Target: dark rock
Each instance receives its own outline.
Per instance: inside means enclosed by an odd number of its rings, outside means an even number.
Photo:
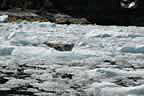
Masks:
[[[0,77],[0,84],[3,84],[7,82],[9,80],[3,77]]]
[[[12,90],[0,90],[0,94],[4,94],[1,96],[37,96],[35,95],[31,92],[26,91]]]
[[[0,3],[0,8],[1,10],[16,9],[16,8],[21,10],[18,11],[29,10],[37,10],[36,14],[37,13],[42,14],[52,19],[53,21],[53,16],[51,16],[44,14],[48,12],[57,13],[61,13],[68,14],[74,17],[80,17],[78,18],[84,17],[88,19],[91,23],[103,24],[104,25],[127,25],[138,25],[142,26],[144,25],[143,21],[144,22],[143,16],[144,2],[143,0],[86,0],[80,1],[82,0],[44,0],[38,1],[40,0],[20,0],[22,1],[16,0],[1,0]],[[84,22],[84,21],[79,19],[77,20],[72,20],[71,22],[71,17],[70,19],[56,18],[57,19],[56,22],[61,23],[65,23],[78,22]]]
[[[73,75],[74,74],[64,74],[61,76],[64,80],[65,78],[72,79]]]
[[[140,85],[137,81],[137,80],[142,79],[144,78],[138,77],[126,77],[128,78],[123,78],[119,79],[114,82],[115,83],[118,85],[126,87],[131,86],[136,86]]]
[[[104,62],[109,63],[112,65],[115,65],[117,63],[114,61],[108,60],[104,60]]]
[[[45,44],[49,47],[53,48],[59,51],[72,51],[72,50],[74,46],[74,44],[60,44],[50,43],[44,42],[44,44]]]
[[[88,24],[89,23],[86,19],[82,18],[83,19],[73,18],[56,18],[56,21],[55,22],[59,24]]]

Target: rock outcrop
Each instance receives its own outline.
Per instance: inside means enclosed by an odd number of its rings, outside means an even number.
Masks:
[[[68,14],[75,17],[87,17],[90,22],[100,24],[105,24],[105,25],[109,24],[128,25],[144,25],[144,20],[143,15],[144,15],[142,10],[144,9],[144,1],[140,0],[40,0],[42,1],[36,0],[0,0],[0,9],[3,10],[11,9],[20,8],[23,10],[36,10],[38,14],[42,14],[46,15],[47,12],[57,13],[61,13]]]
[[[1,96],[144,96],[144,35],[143,33],[144,27],[137,27],[131,26],[127,27],[117,26],[109,26],[89,25],[69,24],[71,25],[62,24],[64,25],[47,22],[23,22],[19,23],[0,23],[0,46],[0,92]]]

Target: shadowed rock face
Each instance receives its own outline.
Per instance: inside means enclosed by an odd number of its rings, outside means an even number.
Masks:
[[[49,0],[39,0],[41,1],[37,0],[0,0],[0,8],[3,9],[19,8],[26,9],[32,9],[47,8],[52,7],[52,2]]]
[[[71,15],[77,17],[85,17],[89,19],[89,21],[93,22],[93,23],[109,25],[109,24],[128,25],[144,25],[143,23],[144,19],[143,17],[144,1],[142,0],[40,0],[42,1],[36,0],[0,0],[0,9],[4,10],[16,8],[29,9],[33,9],[40,10],[46,12],[60,12]]]

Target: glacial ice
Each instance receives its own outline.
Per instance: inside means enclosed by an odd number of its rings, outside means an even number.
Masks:
[[[18,63],[22,62],[24,64],[24,68],[28,66],[28,69],[23,70],[25,74],[32,74],[30,78],[35,80],[39,79],[43,80],[43,83],[36,82],[27,82],[27,80],[22,81],[18,79],[13,79],[6,83],[9,83],[15,81],[25,84],[25,82],[29,83],[34,86],[46,91],[49,91],[49,87],[55,88],[59,88],[61,93],[61,89],[64,90],[70,87],[64,82],[70,78],[73,78],[67,82],[71,85],[74,83],[79,84],[78,86],[85,91],[86,94],[90,96],[144,96],[144,68],[143,70],[144,64],[143,57],[144,49],[144,37],[143,32],[144,28],[142,27],[137,28],[132,26],[128,27],[109,26],[87,25],[77,25],[73,24],[69,25],[61,25],[48,22],[34,22],[32,23],[28,22],[26,23],[22,23],[16,24],[6,23],[1,27],[0,36],[0,59],[2,63],[5,62],[9,66],[14,66]],[[74,44],[74,48],[70,51],[59,51],[46,45],[44,42],[68,44]],[[56,77],[63,80],[56,82],[50,80],[53,79],[53,75],[48,71],[54,70]],[[58,82],[63,82],[62,84],[58,86]],[[18,86],[16,82],[12,85]],[[0,63],[0,67],[5,65]],[[70,91],[75,91],[71,87]],[[35,71],[31,68],[36,67]],[[13,69],[16,67],[12,67],[10,71]],[[67,87],[63,87],[63,83]],[[68,78],[67,76],[72,76]],[[42,69],[47,68],[44,70]]]

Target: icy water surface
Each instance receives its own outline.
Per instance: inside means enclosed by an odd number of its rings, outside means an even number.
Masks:
[[[0,29],[0,94],[5,94],[2,96],[144,96],[144,32],[144,28],[131,26],[127,27],[117,26],[109,26],[87,25],[60,25],[48,22],[39,23],[35,22],[33,23],[21,23],[17,24],[7,23],[1,24]]]

